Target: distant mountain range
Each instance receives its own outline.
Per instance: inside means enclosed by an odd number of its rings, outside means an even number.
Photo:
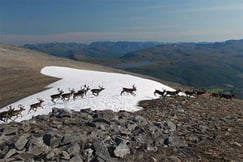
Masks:
[[[66,57],[74,59],[76,54],[77,55],[81,55],[89,57],[102,58],[115,58],[120,57],[129,52],[140,50],[152,47],[161,44],[157,42],[132,42],[120,41],[118,42],[94,42],[89,44],[71,43],[54,43],[34,44],[27,44],[22,47],[26,48],[33,49],[53,55],[57,56]]]
[[[147,42],[95,42],[88,45],[72,43],[67,43],[63,44],[59,43],[28,45],[23,46],[29,48],[45,52],[54,55],[72,58],[77,60],[103,64],[104,65],[118,68],[155,77],[161,79],[180,83],[188,86],[199,87],[203,87],[208,89],[220,91],[224,90],[229,91],[233,90],[237,97],[243,99],[243,39],[241,40],[229,40],[224,42],[204,43],[169,43]]]

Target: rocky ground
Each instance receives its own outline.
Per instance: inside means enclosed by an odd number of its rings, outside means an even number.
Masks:
[[[149,161],[153,162],[164,161],[172,161],[176,162],[185,161],[243,161],[243,102],[239,100],[227,100],[212,98],[206,95],[197,98],[175,97],[168,97],[155,100],[142,101],[138,104],[145,109],[134,113],[124,111],[115,113],[109,110],[101,111],[93,111],[86,109],[76,112],[54,108],[50,114],[36,117],[30,120],[19,123],[12,122],[8,124],[0,125],[0,157],[1,161],[85,161],[102,162],[106,161],[110,162],[121,161]]]

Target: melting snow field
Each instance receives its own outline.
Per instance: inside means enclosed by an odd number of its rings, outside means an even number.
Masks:
[[[22,104],[26,110],[22,112],[23,117],[18,117],[15,121],[19,121],[31,119],[33,115],[34,116],[42,114],[47,114],[51,111],[53,107],[62,108],[69,110],[73,110],[78,111],[81,109],[90,108],[93,110],[99,110],[110,109],[114,111],[118,111],[123,110],[132,112],[142,109],[137,106],[138,101],[152,99],[156,98],[153,93],[155,89],[162,90],[162,89],[171,90],[175,90],[171,88],[158,82],[129,75],[116,73],[99,72],[95,71],[74,69],[72,68],[52,66],[47,66],[49,67],[44,67],[41,71],[42,74],[54,77],[61,78],[60,80],[53,83],[48,86],[49,89],[30,96],[20,100],[10,105],[17,109],[18,104]],[[97,86],[102,86],[106,89],[100,92],[99,96],[93,96],[89,90],[86,97],[82,98],[78,97],[75,101],[72,96],[70,101],[66,101],[58,100],[55,105],[51,100],[50,95],[58,93],[57,88],[62,89],[65,93],[70,91],[68,89],[74,88],[76,92],[82,87],[86,84],[92,89],[99,87]],[[38,108],[36,112],[32,111],[28,112],[31,104],[38,102],[36,98],[40,98],[44,100],[43,107],[45,108]],[[134,83],[137,89],[135,96],[128,94],[119,95],[123,87],[131,88]],[[0,110],[0,111],[4,111],[7,109],[6,107]]]

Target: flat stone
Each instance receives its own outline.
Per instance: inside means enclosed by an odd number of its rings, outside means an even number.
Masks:
[[[159,146],[163,146],[164,145],[165,137],[163,136],[158,136],[155,140],[155,145],[159,147]]]
[[[26,133],[27,134],[24,134],[21,136],[19,138],[15,143],[15,147],[19,150],[22,150],[25,146],[29,140],[28,138],[30,137],[30,134]]]
[[[184,147],[188,145],[186,143],[185,140],[181,139],[179,136],[175,135],[171,136],[169,136],[169,137],[165,139],[164,144],[169,146],[180,147]]]
[[[32,154],[26,153],[23,153],[19,154],[16,156],[19,160],[18,161],[23,161],[30,162],[35,162],[34,159],[34,155]],[[15,158],[15,160],[12,161],[17,161]]]
[[[200,159],[198,158],[200,157],[189,148],[185,147],[182,147],[180,150],[183,154],[189,157]]]
[[[6,154],[4,158],[6,159],[11,157],[12,156],[17,153],[17,150],[15,149],[10,149],[7,154]]]
[[[78,155],[80,152],[80,147],[78,143],[75,143],[69,147],[67,151],[70,155],[70,156],[74,155]]]
[[[94,143],[95,154],[101,158],[102,159],[106,161],[110,159],[111,157],[109,153],[108,149],[105,145],[104,142],[98,142]]]
[[[148,124],[147,120],[143,117],[139,115],[136,115],[135,118],[135,122],[139,123],[138,124],[143,126]]]
[[[66,145],[74,143],[80,140],[80,137],[75,135],[73,136],[69,134],[66,134],[62,139],[62,140],[60,144],[61,145]]]
[[[70,159],[70,155],[65,151],[62,151],[62,158],[66,160],[69,160]]]
[[[97,116],[97,118],[102,119],[110,120],[114,118],[115,115],[113,111],[111,110],[104,110],[102,111],[98,111],[96,112]]]
[[[83,162],[83,159],[78,155],[76,155],[70,159],[70,162]]]
[[[64,109],[53,108],[51,113],[51,117],[54,117],[52,116],[59,118],[68,117],[66,118],[71,118],[71,113]]]
[[[166,129],[170,131],[171,132],[177,131],[176,130],[176,126],[172,121],[168,120],[164,123],[164,127],[163,127],[166,131]]]
[[[115,148],[114,153],[114,154],[116,157],[123,158],[127,155],[130,154],[130,148],[126,145],[128,144],[121,143]]]
[[[162,130],[157,127],[153,125],[149,127],[149,131],[151,132],[148,132],[152,134],[153,138],[157,138],[159,136],[163,135],[163,132],[161,131]]]
[[[56,157],[60,157],[59,156],[62,152],[59,148],[55,148],[53,149],[47,154],[46,158],[49,159],[55,159]]]
[[[94,123],[99,122],[104,123],[110,125],[111,124],[110,121],[102,118],[97,118],[99,119],[94,119],[93,121]]]
[[[150,143],[149,144],[148,143],[146,147],[147,151],[151,151],[155,152],[159,149],[158,148],[157,146]]]
[[[7,135],[5,136],[10,135],[16,135],[16,134],[18,130],[18,128],[16,127],[8,127],[4,129],[3,134],[3,135]]]
[[[51,150],[50,147],[45,144],[44,143],[42,137],[34,137],[33,139],[32,137],[30,148],[29,146],[29,150],[28,152],[36,156],[40,155],[40,154],[49,152]]]
[[[170,162],[181,162],[181,161],[178,157],[174,156],[171,156],[166,159],[167,160]]]

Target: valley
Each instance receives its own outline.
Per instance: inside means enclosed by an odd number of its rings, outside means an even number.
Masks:
[[[92,48],[97,49],[92,51],[92,53],[88,52],[81,52],[78,50],[72,53],[71,59],[92,63],[99,64],[135,73],[147,75],[155,78],[172,82],[176,82],[186,86],[201,88],[205,88],[209,91],[215,91],[230,93],[228,92],[233,91],[236,97],[243,99],[243,63],[243,40],[229,40],[224,42],[202,43],[156,43],[151,47],[147,48],[143,45],[143,49],[136,47],[128,49],[131,51],[125,50],[121,50],[124,48],[116,48],[116,52],[113,48],[118,46],[119,42],[114,42],[112,47],[109,42],[95,43],[105,45],[106,49],[105,51],[106,55],[98,53],[97,50],[102,51],[101,46],[96,46],[93,44]],[[44,51],[52,55],[58,48],[57,48],[51,44],[41,45],[36,44],[30,47],[33,49]],[[134,44],[131,42],[123,42],[123,46],[130,47]],[[59,51],[58,56],[65,57],[64,52]],[[67,45],[62,47],[67,50],[68,43]],[[28,47],[29,45],[24,47]]]

